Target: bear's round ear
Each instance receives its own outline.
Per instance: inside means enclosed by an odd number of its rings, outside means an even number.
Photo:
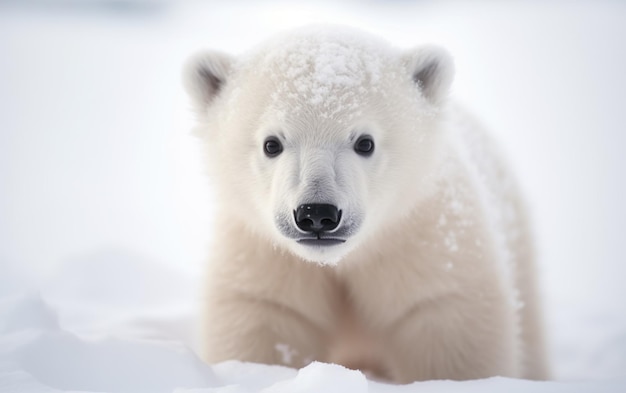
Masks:
[[[231,56],[218,51],[204,51],[192,55],[187,61],[183,69],[183,81],[186,91],[199,107],[206,107],[220,91],[227,79],[233,60]]]
[[[428,45],[419,47],[409,51],[404,56],[404,60],[413,80],[428,101],[435,104],[440,103],[447,95],[454,77],[454,62],[452,56],[444,49],[440,47]]]

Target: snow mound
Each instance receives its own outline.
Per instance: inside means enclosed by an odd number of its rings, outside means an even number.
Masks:
[[[0,310],[0,321],[4,322],[0,331],[0,373],[2,380],[1,387],[14,392],[19,385],[21,390],[29,390],[42,384],[53,389],[70,390],[120,392],[169,392],[178,387],[210,386],[218,383],[211,369],[199,360],[192,351],[180,343],[168,341],[133,340],[110,337],[95,339],[83,338],[63,329],[58,325],[55,311],[36,294],[3,300]]]
[[[365,377],[361,372],[347,369],[338,365],[315,362],[300,370],[295,378],[278,383],[262,392],[283,393],[291,393],[316,391],[330,393],[355,392],[353,393],[368,392],[368,383]]]
[[[59,329],[58,319],[56,313],[50,309],[38,293],[20,295],[8,297],[0,300],[0,334],[7,334],[30,328],[49,329]]]
[[[0,300],[0,392],[53,392],[70,391],[126,393],[158,393],[162,392],[191,393],[249,393],[253,392],[282,393],[322,392],[326,393],[409,392],[427,391],[432,392],[527,392],[620,392],[626,390],[626,380],[580,383],[535,382],[500,378],[462,382],[440,381],[422,382],[409,385],[392,385],[370,381],[361,372],[347,369],[338,365],[315,362],[299,370],[289,368],[231,361],[211,366],[204,364],[191,349],[180,341],[169,339],[137,339],[121,338],[114,335],[96,338],[86,338],[64,329],[53,306],[49,305],[38,292]]]

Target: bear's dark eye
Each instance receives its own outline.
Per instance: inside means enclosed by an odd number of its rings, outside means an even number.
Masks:
[[[267,156],[271,158],[277,156],[283,151],[283,147],[281,143],[276,137],[272,136],[270,136],[265,140],[264,145],[264,151]]]
[[[374,150],[374,143],[373,138],[367,135],[359,137],[354,146],[354,150],[359,154],[364,156],[368,156],[372,154]]]

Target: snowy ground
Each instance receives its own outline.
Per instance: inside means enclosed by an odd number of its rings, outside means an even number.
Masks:
[[[624,232],[626,188],[624,174],[626,63],[626,5],[619,2],[420,2],[396,1],[285,3],[245,2],[36,0],[0,2],[0,392],[133,392],[210,391],[335,392],[461,391],[626,392],[626,309]],[[193,120],[179,81],[180,64],[189,53],[204,46],[239,53],[274,32],[311,22],[345,23],[372,31],[405,48],[423,42],[438,42],[454,53],[458,70],[453,95],[485,120],[502,143],[527,192],[536,225],[555,376],[559,382],[538,383],[501,379],[457,383],[438,381],[399,387],[366,381],[361,374],[332,365],[314,364],[302,370],[235,363],[207,367],[194,356],[193,327],[211,214],[210,186],[202,176],[195,141],[187,134]]]

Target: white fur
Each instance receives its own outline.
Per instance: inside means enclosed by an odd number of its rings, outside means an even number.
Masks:
[[[203,334],[205,359],[211,363],[229,359],[285,364],[284,348],[289,348],[289,366],[302,366],[313,360],[341,363],[399,383],[435,378],[466,379],[498,375],[541,379],[547,375],[533,273],[533,254],[524,212],[511,177],[480,128],[460,110],[447,104],[447,92],[454,75],[453,59],[442,49],[429,46],[403,52],[374,37],[342,28],[316,27],[293,31],[272,40],[237,60],[213,51],[195,56],[186,67],[186,86],[194,100],[199,121],[196,132],[205,142],[219,203],[213,251],[208,270]],[[343,211],[338,233],[345,228],[346,243],[330,246],[304,246],[289,236],[298,234],[292,212],[304,203],[331,203]],[[373,156],[363,158],[354,151],[355,140],[366,133],[376,141]],[[285,150],[271,159],[262,152],[267,136],[279,137]]]

